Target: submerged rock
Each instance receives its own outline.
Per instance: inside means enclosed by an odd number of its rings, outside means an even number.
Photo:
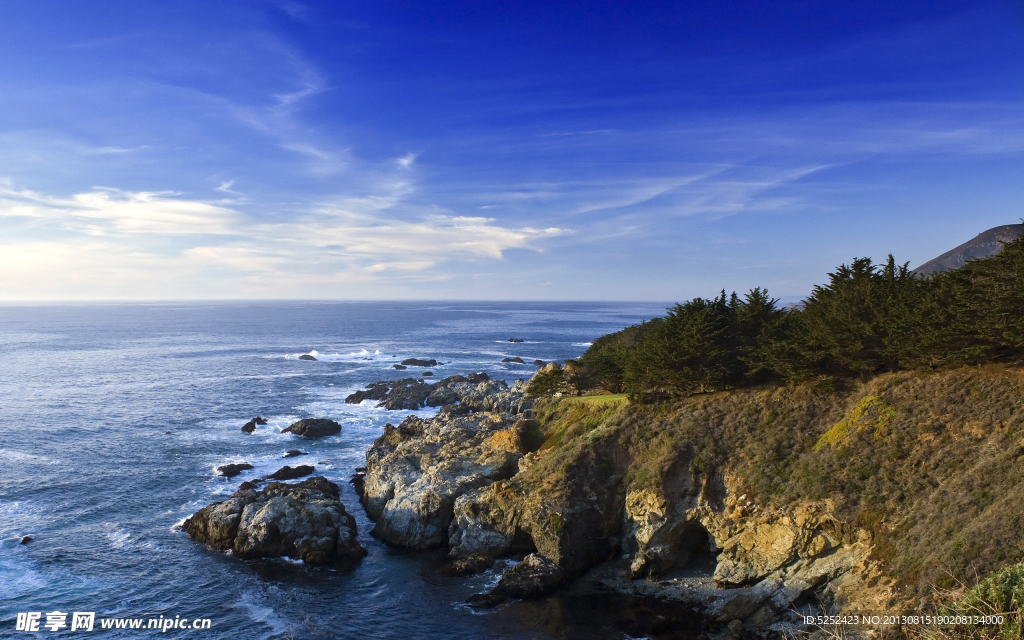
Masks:
[[[409,358],[402,361],[401,364],[408,366],[428,367],[432,367],[440,364],[434,359],[427,360],[414,358]]]
[[[188,518],[182,526],[190,538],[207,544],[216,549],[230,550],[240,558],[277,557],[286,556],[303,560],[307,564],[318,565],[359,559],[367,553],[356,540],[356,526],[354,518],[348,514],[340,500],[337,485],[321,477],[314,477],[292,485],[275,482],[258,491],[250,487],[240,488],[227,501],[211,503]]]
[[[267,479],[278,480],[288,480],[310,475],[315,471],[314,466],[308,465],[301,465],[293,467],[287,465],[266,477]]]
[[[241,431],[252,434],[255,430],[257,425],[265,425],[269,422],[267,420],[261,417],[257,416],[245,424],[241,429]]]
[[[335,435],[341,433],[341,425],[332,420],[317,418],[310,418],[297,421],[288,427],[282,430],[282,433],[292,433],[307,438],[317,438]]]
[[[231,463],[217,467],[217,472],[224,477],[229,478],[239,475],[242,471],[246,470],[253,469],[253,465],[246,463]]]
[[[507,341],[511,343],[521,343],[524,341],[521,339],[513,338],[509,338]]]

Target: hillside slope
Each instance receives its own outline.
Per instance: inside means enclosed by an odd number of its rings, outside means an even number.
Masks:
[[[685,566],[703,548],[716,553],[714,576],[717,585],[764,596],[755,606],[717,613],[761,628],[795,604],[811,598],[833,611],[915,609],[930,600],[935,588],[968,582],[1024,559],[1024,371],[1001,365],[940,371],[888,373],[840,388],[815,383],[743,389],[696,396],[674,403],[646,406],[572,398],[538,400],[528,440],[544,443],[525,457],[514,477],[475,490],[456,504],[452,540],[506,540],[506,549],[520,539],[573,577],[614,556],[634,578],[655,577]]]
[[[969,260],[983,258],[997,253],[1002,249],[1003,243],[1009,242],[1024,234],[1024,224],[1014,224],[995,227],[984,232],[972,239],[914,269],[915,272],[921,275],[958,268],[966,264]]]

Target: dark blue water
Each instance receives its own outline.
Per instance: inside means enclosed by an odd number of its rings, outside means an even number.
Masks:
[[[0,637],[14,636],[17,611],[96,611],[98,616],[212,618],[210,631],[167,631],[169,637],[238,638],[469,638],[624,637],[594,614],[610,607],[600,596],[564,594],[538,602],[519,602],[482,614],[460,603],[497,578],[493,573],[467,578],[444,578],[436,572],[442,554],[392,550],[369,536],[370,524],[347,481],[386,422],[398,423],[408,413],[344,404],[346,395],[374,380],[409,375],[390,366],[407,357],[437,358],[436,377],[482,370],[509,381],[532,374],[533,366],[499,364],[503,356],[557,360],[579,356],[593,338],[664,312],[664,305],[555,303],[283,303],[0,306],[0,540]],[[370,554],[352,571],[311,568],[287,560],[241,561],[191,541],[175,526],[205,504],[229,496],[240,483],[283,466],[282,453],[293,447],[311,452],[299,460],[340,485],[343,502],[359,523],[359,537]],[[329,417],[343,424],[342,435],[308,443],[279,430],[302,417]],[[246,461],[257,467],[229,481],[214,476],[217,465]],[[256,414],[271,420],[250,437],[239,428]],[[99,631],[92,632],[106,638],[160,635],[155,632]],[[315,350],[318,362],[301,361],[297,356]],[[36,538],[28,545],[16,544],[24,534]]]

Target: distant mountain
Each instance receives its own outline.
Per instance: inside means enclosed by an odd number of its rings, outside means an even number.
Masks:
[[[998,253],[1002,248],[1002,243],[1012,241],[1024,233],[1024,224],[1015,224],[995,227],[980,234],[971,240],[921,265],[914,270],[917,274],[924,275],[936,272],[955,269],[963,265],[970,260],[986,257]]]

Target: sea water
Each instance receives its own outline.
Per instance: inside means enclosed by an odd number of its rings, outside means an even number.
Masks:
[[[348,481],[387,422],[396,424],[411,412],[344,403],[345,396],[373,381],[419,375],[422,369],[395,370],[392,365],[411,357],[439,360],[432,379],[480,371],[509,382],[532,375],[535,366],[501,363],[503,357],[519,356],[528,363],[579,357],[595,337],[664,313],[665,304],[530,303],[315,303],[262,303],[0,306],[0,592],[0,637],[27,637],[14,629],[18,612],[74,612],[96,612],[97,624],[92,634],[63,628],[59,634],[122,638],[153,636],[212,638],[623,638],[613,621],[623,599],[578,588],[540,601],[511,603],[490,611],[475,611],[462,602],[497,581],[496,572],[454,579],[437,572],[445,553],[392,549],[369,535],[372,526]],[[340,487],[342,501],[358,522],[359,540],[369,553],[354,569],[333,570],[286,559],[243,561],[188,539],[178,525],[209,502],[226,499],[245,480],[265,475],[286,464],[309,464]],[[155,631],[100,630],[99,618],[160,618],[211,619],[211,629]],[[306,416],[330,418],[342,424],[342,434],[310,442],[279,431]],[[214,469],[229,462],[248,462],[256,467],[230,480],[217,476]],[[270,421],[248,436],[239,428],[256,415]],[[299,458],[281,458],[289,448],[310,452]],[[428,417],[437,409],[422,409],[415,414]]]

